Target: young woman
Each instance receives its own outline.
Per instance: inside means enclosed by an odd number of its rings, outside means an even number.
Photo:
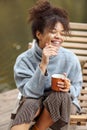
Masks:
[[[31,27],[34,40],[33,47],[20,55],[17,59],[14,68],[14,76],[17,87],[21,93],[24,100],[15,117],[12,124],[11,130],[45,130],[49,127],[53,129],[54,130],[59,130],[68,124],[70,115],[70,113],[75,113],[80,111],[80,107],[78,103],[78,96],[79,96],[82,84],[82,76],[80,64],[75,54],[74,54],[70,51],[69,50],[62,47],[62,41],[63,43],[65,37],[69,31],[69,22],[68,15],[66,11],[60,8],[52,6],[49,2],[45,0],[46,1],[38,1],[35,6],[30,9],[29,14],[29,22],[32,22]],[[63,83],[59,82],[57,83],[57,87],[58,85],[60,91],[59,92],[51,90],[51,76],[56,73],[57,74],[66,74],[67,77],[65,78]],[[31,121],[35,121],[35,124],[31,127],[30,128]],[[65,129],[67,129],[66,126]]]

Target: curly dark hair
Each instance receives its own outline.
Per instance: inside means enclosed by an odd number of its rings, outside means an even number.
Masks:
[[[29,11],[29,17],[28,21],[33,23],[32,24],[32,26],[31,24],[33,37],[35,39],[37,39],[36,34],[37,29],[39,32],[43,33],[45,28],[53,29],[55,25],[57,22],[61,22],[64,28],[65,33],[67,34],[68,33],[69,35],[69,28],[70,30],[69,25],[69,19],[68,14],[64,9],[56,7],[52,5],[51,4],[48,0],[39,0],[34,7],[32,7]]]

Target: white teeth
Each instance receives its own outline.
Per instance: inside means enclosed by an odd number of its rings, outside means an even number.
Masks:
[[[56,41],[52,41],[53,44],[59,44],[61,42]]]
[[[55,42],[55,44],[59,44],[61,42]]]

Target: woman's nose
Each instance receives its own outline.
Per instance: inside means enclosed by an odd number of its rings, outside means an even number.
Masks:
[[[61,38],[61,35],[58,31],[55,36],[57,38]]]

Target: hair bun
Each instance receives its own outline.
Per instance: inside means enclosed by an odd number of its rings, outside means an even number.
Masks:
[[[52,9],[50,2],[49,4],[48,0],[41,0],[37,1],[36,5],[29,10],[30,17],[29,20],[30,21],[40,18],[43,18],[45,16],[47,16],[45,15],[49,13],[47,12],[50,12],[51,7]]]

